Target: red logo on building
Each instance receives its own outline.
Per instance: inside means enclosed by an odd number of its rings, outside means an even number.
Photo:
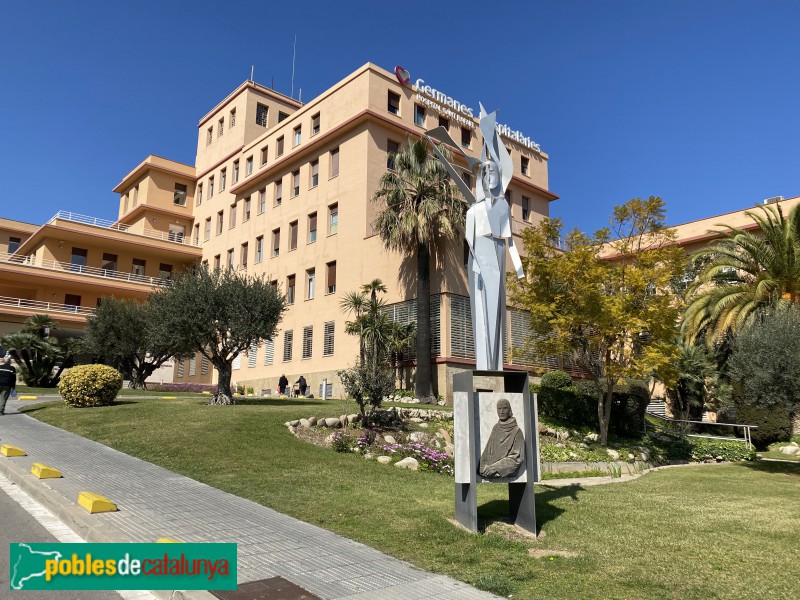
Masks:
[[[403,86],[410,87],[410,73],[401,66],[397,65],[395,69],[395,74],[398,80]]]

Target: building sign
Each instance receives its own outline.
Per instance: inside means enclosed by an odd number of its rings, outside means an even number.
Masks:
[[[449,96],[443,92],[428,85],[420,78],[416,80],[413,86],[410,85],[411,78],[409,71],[398,65],[395,69],[395,74],[401,85],[412,88],[416,93],[415,101],[424,106],[430,108],[439,114],[464,127],[475,130],[474,112],[472,108]],[[511,140],[524,147],[540,153],[541,149],[539,144],[527,136],[505,124],[496,123],[496,129],[500,135]]]

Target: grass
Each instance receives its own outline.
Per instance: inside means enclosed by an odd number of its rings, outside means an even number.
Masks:
[[[167,396],[173,396],[189,398],[195,398],[204,397],[204,395],[193,392],[152,391],[146,390],[140,390],[124,388],[119,393],[120,396],[152,396],[156,397]],[[17,385],[17,391],[18,395],[36,395],[40,396],[47,395],[59,395],[58,388],[48,388],[32,387],[24,385]]]
[[[537,485],[536,506],[538,523],[547,535],[536,540],[493,534],[470,534],[453,526],[453,480],[441,475],[393,469],[355,455],[341,454],[297,440],[282,424],[288,420],[311,416],[332,416],[350,412],[338,401],[256,399],[229,407],[206,406],[201,399],[127,399],[117,406],[76,410],[55,403],[26,407],[29,415],[359,541],[422,567],[515,599],[568,598],[704,599],[711,598],[800,598],[800,580],[794,576],[800,507],[796,500],[800,482],[800,464],[763,462],[684,467],[658,471],[632,482],[584,488]],[[507,509],[505,486],[485,485],[479,488],[479,517],[492,532],[504,531],[498,522]],[[531,558],[530,549],[543,550],[544,558]]]

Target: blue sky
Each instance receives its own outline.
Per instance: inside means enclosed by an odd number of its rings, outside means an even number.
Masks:
[[[434,87],[468,104],[500,109],[500,120],[536,140],[550,156],[550,189],[561,197],[550,209],[569,226],[591,231],[605,225],[614,205],[637,196],[661,195],[667,205],[668,222],[674,224],[748,207],[766,197],[800,195],[795,147],[799,139],[800,53],[795,38],[800,20],[800,3],[785,0],[600,1],[384,2],[236,2],[65,2],[7,0],[3,4],[4,32],[0,39],[0,169],[3,185],[0,216],[41,224],[60,209],[114,219],[119,199],[111,190],[129,170],[151,153],[194,164],[197,120],[248,76],[254,63],[256,80],[288,95],[291,84],[292,41],[297,33],[295,93],[308,100],[368,61],[390,70],[399,64]]]

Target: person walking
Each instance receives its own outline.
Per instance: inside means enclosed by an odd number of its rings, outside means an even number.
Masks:
[[[16,386],[16,369],[11,363],[11,357],[7,354],[3,359],[0,365],[0,415],[5,414],[5,406],[11,392]]]
[[[284,395],[286,394],[286,390],[289,383],[288,379],[286,378],[285,374],[282,374],[280,378],[278,383],[279,385],[279,393],[280,395]]]
[[[296,382],[298,386],[299,396],[301,397],[305,397],[306,395],[307,383],[304,377],[303,378],[302,374]]]

